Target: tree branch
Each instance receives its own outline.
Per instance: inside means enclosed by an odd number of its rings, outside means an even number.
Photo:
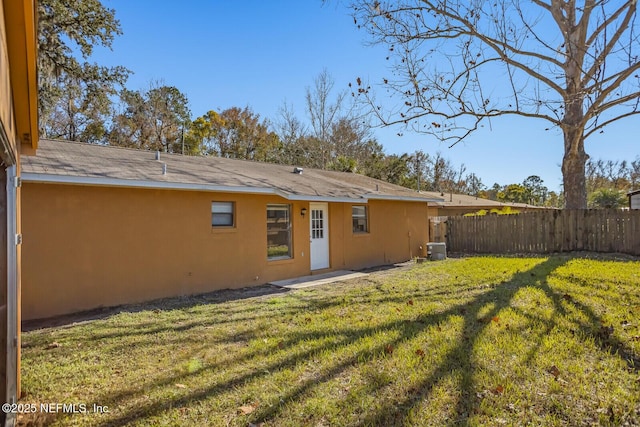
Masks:
[[[535,52],[520,50],[506,42],[488,36],[477,31],[473,23],[456,13],[449,12],[448,10],[441,9],[429,1],[424,1],[428,6],[436,12],[462,24],[467,29],[459,33],[462,35],[468,35],[481,41],[486,45],[495,51],[500,59],[523,71],[536,79],[541,81],[554,90],[559,94],[563,94],[563,89],[558,85],[546,76],[539,73],[528,66],[508,56],[506,50],[514,54],[538,59],[542,61],[550,63],[562,68],[562,63],[555,59]]]
[[[622,119],[628,117],[640,114],[640,111],[632,111],[619,115],[608,120],[596,126],[584,134],[584,138],[587,138],[595,132],[614,122]],[[640,92],[635,94],[636,97],[640,96]]]
[[[604,103],[606,99],[614,90],[619,88],[624,81],[632,74],[636,71],[640,69],[640,61],[633,66],[622,71],[616,75],[617,77],[614,82],[609,85],[608,87],[603,89],[599,96],[594,100],[592,104],[587,110],[584,115],[586,120],[611,107],[627,101],[628,96]]]
[[[636,0],[630,1],[616,12],[616,14],[622,13],[623,8],[628,7],[627,13],[622,23],[618,27],[613,36],[609,42],[595,59],[590,69],[585,74],[582,84],[585,85],[586,81],[590,80],[593,76],[597,67],[604,63],[605,59],[611,52],[616,44],[627,29],[628,29],[629,23],[636,10]],[[592,43],[586,42],[587,49],[593,42],[596,34],[595,30],[591,37],[588,39]],[[601,25],[596,31],[603,31],[605,27]],[[606,22],[611,21],[608,18]]]
[[[586,41],[586,46],[591,46],[600,34],[613,22],[620,16],[626,8],[632,6],[635,10],[635,5],[636,1],[634,0],[632,1],[628,1],[606,19],[597,27],[593,31],[590,37]],[[594,8],[598,5],[594,4]]]

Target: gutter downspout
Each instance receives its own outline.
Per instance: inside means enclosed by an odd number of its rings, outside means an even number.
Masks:
[[[6,393],[6,403],[12,404],[17,402],[18,385],[17,381],[18,375],[18,343],[19,337],[18,326],[19,296],[20,279],[18,267],[17,250],[18,246],[21,242],[21,235],[17,233],[17,189],[20,184],[15,164],[6,169],[6,197],[7,201],[6,222],[7,279],[6,332],[6,381],[5,385]],[[14,426],[16,421],[16,413],[6,413],[5,426]]]

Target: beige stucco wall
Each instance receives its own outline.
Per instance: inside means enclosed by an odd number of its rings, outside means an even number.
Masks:
[[[369,233],[352,233],[351,204],[330,204],[330,222],[331,237],[330,246],[331,266],[335,269],[357,269],[405,261],[420,255],[420,246],[428,241],[428,212],[426,203],[369,200],[368,204],[369,226]]]
[[[144,301],[159,298],[208,292],[218,289],[243,287],[310,274],[309,249],[309,218],[300,216],[301,207],[310,207],[306,202],[292,202],[293,240],[293,258],[288,260],[268,261],[266,255],[266,205],[270,203],[291,203],[281,198],[270,196],[31,183],[25,182],[22,189],[23,240],[22,293],[23,320],[41,318],[99,307]],[[419,245],[427,241],[427,203],[413,203],[369,201],[370,233],[362,235],[352,234],[351,204],[330,203],[330,269],[355,269],[405,260],[419,255]],[[232,229],[211,229],[211,201],[234,201],[236,208],[236,227]]]

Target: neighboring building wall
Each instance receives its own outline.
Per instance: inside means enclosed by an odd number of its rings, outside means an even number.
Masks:
[[[454,216],[463,215],[469,213],[474,213],[479,211],[483,209],[489,210],[496,207],[489,208],[483,207],[466,207],[456,208],[444,207],[440,207],[437,211],[437,216]]]
[[[209,292],[214,290],[263,284],[271,281],[310,274],[309,247],[309,215],[302,217],[299,211],[310,206],[307,202],[290,202],[278,197],[269,196],[32,183],[23,183],[23,274],[22,315],[25,320],[47,317],[100,307],[139,302],[160,298]],[[351,203],[329,203],[330,269],[356,269],[407,260],[419,254],[419,246],[427,241],[428,224],[426,203],[369,201],[369,233],[354,235],[352,229]],[[266,204],[290,204],[293,230],[293,258],[268,262],[266,254],[267,239]],[[211,201],[235,201],[236,227],[229,229],[213,229],[211,225]]]
[[[630,196],[629,197],[630,205],[630,209],[640,209],[640,193],[636,194],[634,194]]]
[[[492,209],[496,209],[500,210],[506,207],[496,206],[491,205],[489,206],[475,206],[457,207],[447,206],[438,208],[437,216],[458,216],[478,212],[482,210],[491,211]],[[527,212],[533,212],[538,211],[545,208],[525,208],[521,207],[507,206],[514,212],[522,213]]]

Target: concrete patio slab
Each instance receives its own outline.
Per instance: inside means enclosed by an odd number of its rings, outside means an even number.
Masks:
[[[345,270],[331,272],[322,274],[306,276],[284,280],[271,282],[268,284],[289,289],[298,289],[321,285],[366,276],[369,274]]]

